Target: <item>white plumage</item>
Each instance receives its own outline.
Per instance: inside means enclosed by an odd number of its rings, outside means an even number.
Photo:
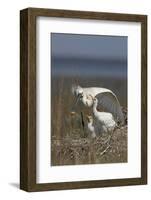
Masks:
[[[93,122],[93,117],[91,116],[87,116],[87,126],[89,135],[93,138],[97,137],[96,136],[95,128]]]
[[[93,109],[94,119],[97,125],[97,127],[100,131],[101,133],[104,132],[102,133],[110,132],[114,130],[116,126],[116,123],[114,119],[112,114],[107,112],[101,112],[97,111],[97,109],[98,99],[96,98],[94,98],[93,103]]]
[[[92,107],[93,103],[93,99],[96,97],[98,100],[97,108],[99,109],[100,107],[107,112],[112,113],[116,121],[118,121],[122,124],[124,124],[124,116],[119,102],[117,97],[116,96],[111,90],[104,88],[95,87],[83,88],[79,86],[72,86],[72,92],[76,97],[77,98],[76,105],[79,100],[82,102],[84,106],[88,107]]]

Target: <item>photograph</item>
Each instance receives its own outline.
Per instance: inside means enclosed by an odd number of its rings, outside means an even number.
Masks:
[[[50,83],[51,87],[51,118],[50,161],[51,166],[77,165],[94,164],[127,163],[128,159],[128,102],[128,94],[127,90],[128,76],[127,72],[128,66],[127,58],[128,56],[128,36],[106,35],[93,35],[85,34],[63,33],[58,33],[52,32],[50,35],[50,63],[51,79]]]
[[[111,187],[120,186],[143,185],[147,184],[147,15],[109,12],[99,12],[79,10],[69,10],[42,8],[27,8],[20,11],[20,130],[20,189],[30,192],[44,191]]]

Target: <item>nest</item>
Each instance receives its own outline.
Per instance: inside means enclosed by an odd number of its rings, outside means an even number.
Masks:
[[[51,150],[51,163],[53,166],[60,165],[66,165],[87,164],[91,164],[110,163],[114,163],[127,162],[127,125],[126,125],[116,129],[115,131],[109,134],[105,134],[101,136],[94,138],[81,138],[83,137],[76,138],[72,138],[72,136],[71,135],[63,139],[52,139]]]

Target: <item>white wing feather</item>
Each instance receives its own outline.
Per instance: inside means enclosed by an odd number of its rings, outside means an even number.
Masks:
[[[95,96],[98,100],[98,104],[97,109],[102,108],[106,111],[112,113],[114,117],[114,119],[119,121],[123,124],[124,122],[124,116],[119,102],[116,96],[113,92],[102,92],[104,93],[100,93]]]
[[[84,92],[84,93],[89,94],[91,94],[94,98],[97,94],[107,92],[111,92],[112,94],[112,91],[106,88],[92,87],[88,87],[90,88],[82,88]]]

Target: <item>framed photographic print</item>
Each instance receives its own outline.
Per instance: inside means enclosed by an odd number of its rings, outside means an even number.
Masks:
[[[20,120],[20,188],[26,191],[37,191],[71,189],[116,186],[134,185],[147,184],[147,15],[108,13],[80,11],[27,8],[20,12]]]

